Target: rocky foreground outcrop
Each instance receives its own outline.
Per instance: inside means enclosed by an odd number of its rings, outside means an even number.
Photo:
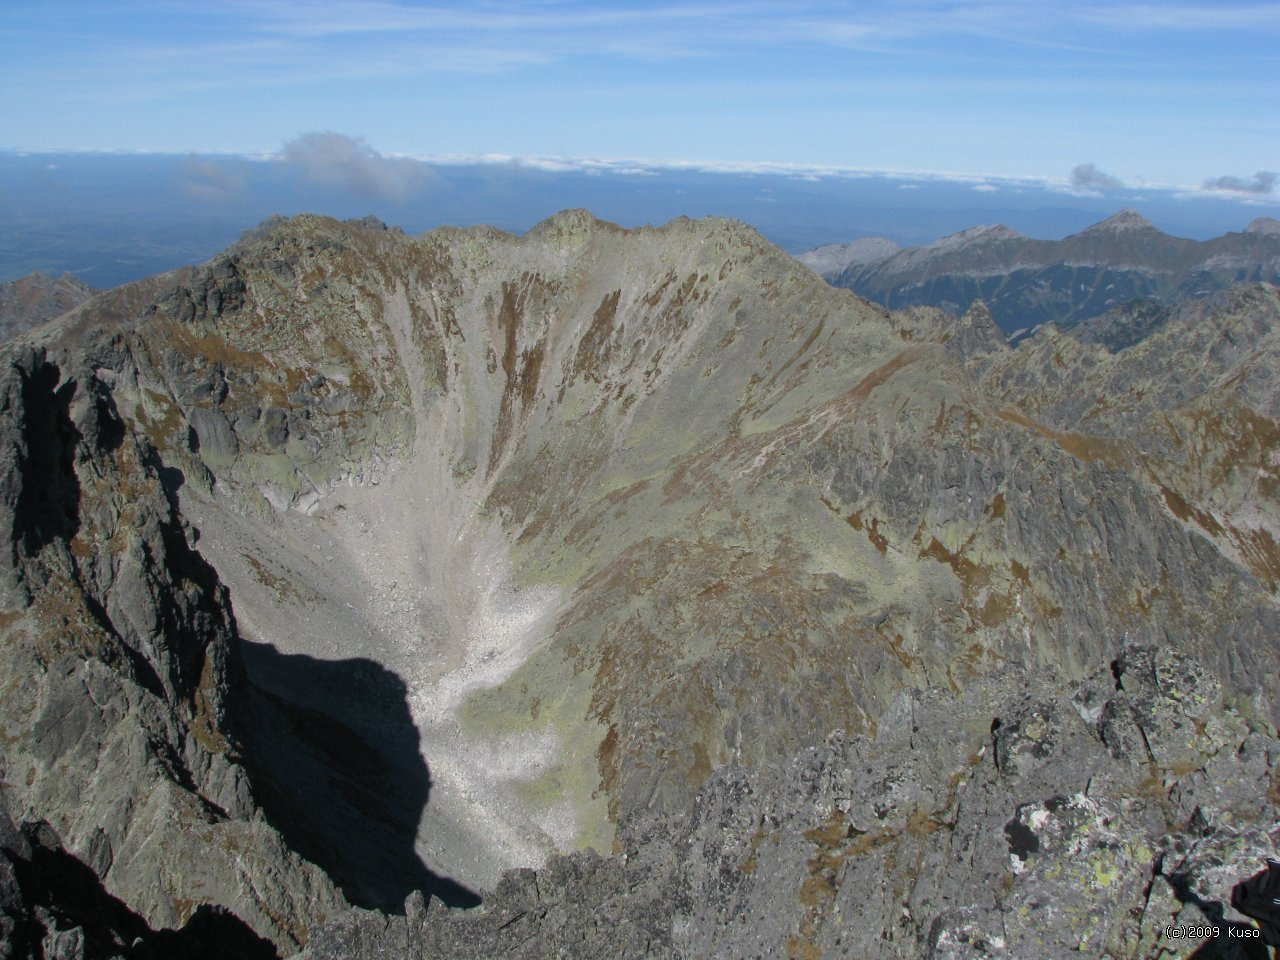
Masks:
[[[306,956],[731,956],[857,957],[1261,956],[1230,890],[1275,853],[1280,590],[1280,298],[1265,284],[1178,309],[1140,336],[1108,328],[1102,345],[1048,328],[1012,350],[980,305],[958,319],[927,308],[890,314],[826,285],[742,225],[710,220],[628,232],[569,211],[517,239],[485,228],[408,237],[379,225],[306,217],[269,223],[208,265],[118,289],[7,349],[0,416],[1,790],[14,824],[4,910],[23,937],[99,928],[31,887],[32,841],[82,865],[141,931],[230,930]],[[1169,940],[1165,926],[1218,924],[1220,943]]]

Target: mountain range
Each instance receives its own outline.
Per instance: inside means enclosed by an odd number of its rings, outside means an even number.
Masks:
[[[889,307],[933,306],[959,316],[976,300],[985,302],[1000,329],[1015,339],[1048,322],[1065,329],[1137,300],[1164,306],[1181,297],[1200,297],[1242,281],[1280,282],[1280,220],[1256,218],[1246,229],[1202,242],[1166,235],[1133,210],[1124,210],[1087,229],[1058,241],[1030,239],[1002,225],[974,227],[943,238],[930,245],[902,250],[881,238],[864,238],[849,244],[820,247],[797,258],[833,283]]]
[[[741,223],[708,218],[628,231],[573,209],[518,237],[485,227],[406,235],[375,220],[271,219],[211,261],[106,291],[4,346],[0,395],[0,941],[11,956],[476,957],[1166,957],[1169,927],[1219,927],[1185,943],[1221,952],[1258,929],[1231,906],[1233,888],[1277,855],[1280,741],[1280,291],[1251,281],[1170,306],[1147,331],[1073,336],[1050,324],[1010,347],[989,307],[885,309],[830,285]],[[1081,252],[1161,236],[1125,215],[1074,238]],[[1232,243],[1271,243],[1261,228]],[[1029,243],[997,232],[991,247]]]

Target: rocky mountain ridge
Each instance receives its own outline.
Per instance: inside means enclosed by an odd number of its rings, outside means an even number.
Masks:
[[[0,283],[0,339],[7,340],[65,313],[89,299],[95,291],[72,274],[66,273],[53,277],[38,272],[12,281]]]
[[[796,259],[817,273],[824,276],[842,271],[852,265],[873,262],[893,254],[900,249],[896,242],[882,237],[864,237],[845,243],[827,244],[797,255]]]
[[[1136,300],[1164,306],[1179,298],[1204,296],[1238,282],[1280,280],[1280,242],[1276,220],[1259,218],[1242,231],[1203,242],[1165,235],[1134,210],[1124,210],[1078,233],[1059,241],[1031,240],[1002,225],[974,228],[940,239],[931,245],[898,251],[876,259],[819,270],[825,262],[801,259],[835,285],[846,288],[893,309],[911,306],[933,306],[959,316],[976,300],[984,300],[1002,331],[1017,338],[1048,322],[1065,329]]]
[[[211,263],[113,291],[7,348],[4,601],[0,789],[15,822],[46,821],[66,849],[151,928],[181,928],[202,906],[224,908],[285,955],[564,956],[1161,956],[1163,924],[1215,916],[1243,927],[1229,890],[1275,851],[1280,485],[1280,298],[1262,283],[1183,309],[1136,345],[1116,351],[1049,329],[1010,349],[988,311],[883,310],[826,285],[743,225],[709,219],[629,232],[570,210],[519,238],[482,228],[407,236],[378,224],[307,217],[268,223]]]

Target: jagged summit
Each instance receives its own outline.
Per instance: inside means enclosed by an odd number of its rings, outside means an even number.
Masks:
[[[927,249],[933,251],[951,250],[977,243],[1011,240],[1026,239],[1023,235],[1002,224],[976,226],[941,238],[930,245]]]
[[[1280,220],[1270,217],[1259,217],[1250,222],[1245,229],[1244,233],[1268,235],[1280,235]]]
[[[1138,231],[1156,231],[1152,223],[1132,208],[1126,208],[1087,228],[1077,236],[1083,236],[1095,233],[1122,233]]]

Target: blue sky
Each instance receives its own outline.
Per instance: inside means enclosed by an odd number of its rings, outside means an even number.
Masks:
[[[334,131],[361,139],[373,151],[422,157],[499,155],[742,164],[768,163],[1067,180],[1082,163],[1100,183],[1199,187],[1209,180],[1240,192],[1271,193],[1272,182],[1255,174],[1280,169],[1280,3],[1148,3],[907,0],[899,3],[719,2],[617,3],[538,0],[531,2],[421,3],[360,0],[111,2],[5,0],[0,6],[0,149],[274,153],[308,131]]]

